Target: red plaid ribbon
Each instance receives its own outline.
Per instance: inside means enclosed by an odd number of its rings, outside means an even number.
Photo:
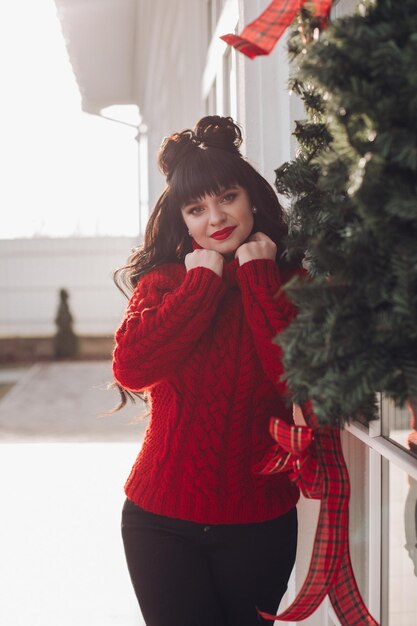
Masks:
[[[263,459],[260,473],[267,474],[281,472],[289,472],[289,477],[295,482],[306,497],[320,499],[322,491],[322,483],[319,468],[315,443],[313,439],[313,429],[303,426],[290,426],[283,420],[272,418],[270,422],[270,435],[279,443]]]
[[[278,444],[266,458],[262,473],[290,472],[290,477],[297,482],[306,497],[321,498],[321,506],[309,571],[302,587],[293,603],[276,617],[260,611],[261,616],[268,620],[295,621],[306,619],[317,609],[328,593],[342,626],[379,626],[366,608],[357,586],[350,561],[348,527],[348,512],[350,489],[348,472],[341,448],[339,428],[318,428],[310,406],[304,406],[304,413],[306,420],[312,427],[289,426],[286,422],[275,418],[271,418],[271,433]]]
[[[251,58],[261,55],[265,55],[269,54],[285,30],[290,25],[301,6],[307,2],[314,7],[316,15],[323,18],[323,22],[325,22],[330,11],[332,0],[273,0],[263,13],[255,20],[244,28],[240,35],[228,34],[219,37],[234,48]]]

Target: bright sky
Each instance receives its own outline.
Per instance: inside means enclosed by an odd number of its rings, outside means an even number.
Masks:
[[[0,159],[1,173],[0,196],[0,238],[41,236],[102,235],[136,235],[138,231],[138,148],[135,129],[82,112],[80,96],[67,54],[53,0],[20,0],[16,2],[3,2],[0,11],[0,65],[1,87],[0,112]]]

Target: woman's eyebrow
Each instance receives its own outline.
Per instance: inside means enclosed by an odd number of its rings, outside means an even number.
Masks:
[[[182,207],[182,210],[184,210],[188,208],[201,202],[202,200],[202,198],[194,198],[196,199],[191,199],[186,202]]]
[[[228,191],[236,190],[238,189],[238,185],[229,185],[231,186],[221,187],[217,193],[209,194],[215,197],[219,197]],[[203,201],[204,196],[188,200],[183,206],[182,209],[185,209],[193,205],[198,204]]]
[[[213,194],[217,197],[218,197],[222,195],[227,192],[239,189],[237,185],[231,185],[220,189],[218,193],[217,194]]]

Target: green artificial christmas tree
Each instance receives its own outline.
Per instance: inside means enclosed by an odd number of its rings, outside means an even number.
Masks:
[[[69,296],[67,290],[61,289],[59,293],[60,300],[55,321],[57,327],[57,331],[54,337],[54,353],[56,358],[70,358],[75,357],[78,353],[78,339],[73,330],[72,326],[73,322],[73,318],[70,311],[68,301]]]
[[[294,282],[287,290],[300,309],[297,319],[278,339],[284,350],[284,364],[289,385],[298,403],[312,400],[319,422],[335,424],[357,417],[374,418],[375,392],[384,392],[398,404],[417,397],[417,0],[379,0],[372,2],[360,2],[356,14],[335,20],[321,33],[305,9],[289,44],[297,66],[292,86],[305,102],[307,120],[297,123],[295,133],[300,145],[297,157],[277,170],[277,190],[291,198],[289,247],[292,254],[304,250],[311,279],[306,283]]]

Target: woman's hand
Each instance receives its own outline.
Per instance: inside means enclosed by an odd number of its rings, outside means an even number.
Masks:
[[[204,267],[211,270],[221,277],[223,270],[224,259],[222,255],[216,251],[204,249],[197,249],[185,256],[185,265],[187,272],[196,267]]]
[[[236,250],[235,257],[238,258],[239,264],[241,266],[245,263],[257,259],[266,259],[275,260],[277,252],[277,246],[268,236],[261,232],[257,232],[250,237],[247,242],[243,244]]]

